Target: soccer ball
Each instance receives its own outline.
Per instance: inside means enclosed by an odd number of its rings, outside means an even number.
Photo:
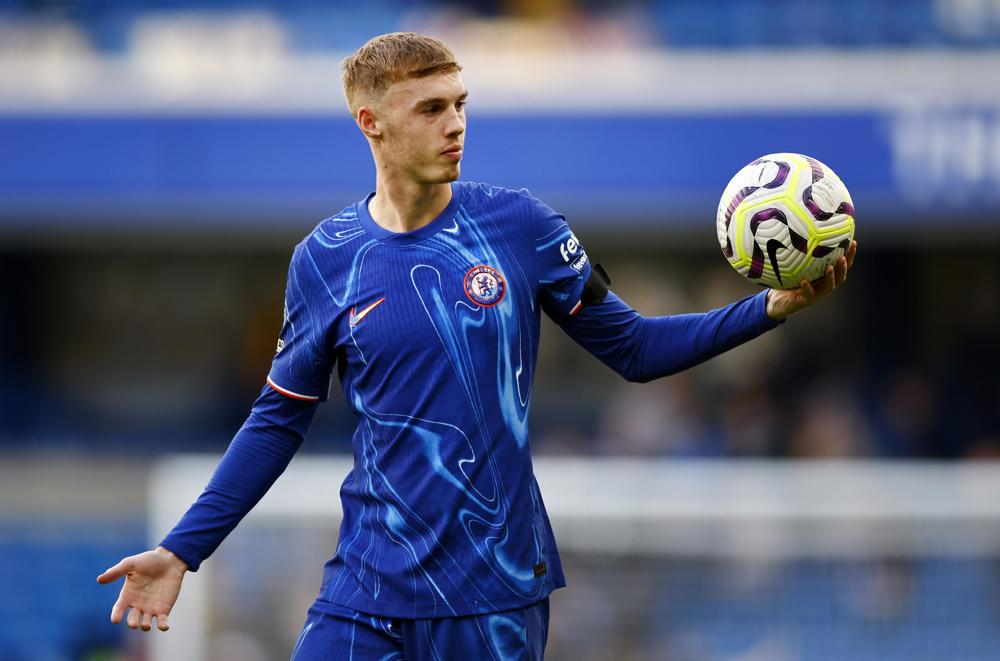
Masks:
[[[849,248],[855,232],[854,209],[849,192],[834,172],[821,162],[805,155],[792,153],[775,153],[758,158],[740,170],[732,179],[722,195],[717,212],[717,232],[719,243],[728,261],[737,272],[760,285],[780,289],[797,288],[803,276],[811,282],[823,277],[826,266],[833,264]]]

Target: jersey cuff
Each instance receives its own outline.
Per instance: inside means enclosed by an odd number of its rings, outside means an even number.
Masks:
[[[776,327],[784,323],[786,319],[776,320],[771,318],[767,313],[767,299],[770,289],[765,289],[764,291],[757,294],[756,296],[758,305],[762,319],[761,327],[765,330]]]
[[[186,542],[183,535],[172,531],[158,544],[171,552],[186,564],[190,572],[197,572],[201,563],[201,559],[194,545]]]

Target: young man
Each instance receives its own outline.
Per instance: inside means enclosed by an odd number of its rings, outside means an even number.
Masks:
[[[350,110],[372,149],[376,170],[376,192],[320,224],[294,251],[288,277],[284,324],[266,386],[220,463],[206,490],[156,549],[122,560],[97,579],[103,583],[127,577],[110,617],[148,631],[154,617],[164,632],[185,571],[196,570],[276,480],[300,445],[335,366],[358,425],[353,440],[355,466],[341,487],[344,515],[337,551],[326,565],[322,585],[292,655],[294,660],[365,659],[542,658],[548,627],[548,594],[565,584],[557,550],[531,465],[526,422],[542,310],[585,348],[629,380],[645,381],[684,369],[772,329],[783,318],[814,303],[844,282],[856,246],[815,287],[804,281],[797,290],[764,292],[708,313],[644,319],[607,289],[608,277],[594,265],[561,216],[527,193],[458,181],[465,134],[465,89],[454,54],[440,41],[410,32],[375,37],[345,61],[343,79]]]

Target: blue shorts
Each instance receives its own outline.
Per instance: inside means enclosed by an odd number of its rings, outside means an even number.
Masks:
[[[449,618],[419,619],[386,618],[365,614],[325,601],[316,603],[309,609],[307,620],[292,652],[291,661],[437,661],[443,659],[495,659],[507,661],[542,661],[548,633],[549,606],[548,598],[523,608],[494,613]]]

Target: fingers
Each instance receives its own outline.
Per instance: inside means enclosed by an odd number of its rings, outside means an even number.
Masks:
[[[119,599],[114,605],[112,609],[111,616],[111,621],[113,624],[117,624],[121,622],[126,607],[124,603],[120,597]]]
[[[810,283],[810,294],[809,303],[814,302],[828,293],[834,288],[835,282],[834,267],[827,265],[821,277]]]
[[[834,281],[835,288],[841,286],[847,278],[848,264],[845,256],[841,256],[837,261],[834,268],[835,282]]]
[[[816,298],[816,294],[812,284],[805,277],[800,282],[800,291],[803,299],[807,305],[813,303]]]
[[[106,584],[114,581],[124,576],[130,571],[132,570],[132,562],[131,558],[125,558],[111,568],[107,569],[104,573],[97,577],[97,583]]]
[[[847,277],[847,273],[853,262],[857,249],[857,242],[853,240],[844,255],[840,256],[833,265],[826,266],[822,275],[812,282],[803,277],[800,281],[798,291],[798,299],[790,309],[790,313],[812,305],[845,282]]]
[[[158,614],[148,613],[144,612],[138,608],[132,607],[129,611],[126,621],[127,626],[132,629],[140,629],[144,631],[151,631],[154,617],[159,630],[164,632],[169,630],[168,614],[164,613]],[[117,624],[121,622],[123,614],[127,607],[120,601],[115,604],[112,611],[111,620],[112,624]]]
[[[139,626],[140,612],[137,608],[134,607],[130,609],[126,622],[128,627],[132,629],[136,629]]]

